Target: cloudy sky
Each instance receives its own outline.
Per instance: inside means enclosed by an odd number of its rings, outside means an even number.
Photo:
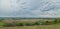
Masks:
[[[0,0],[0,17],[60,17],[60,0]]]

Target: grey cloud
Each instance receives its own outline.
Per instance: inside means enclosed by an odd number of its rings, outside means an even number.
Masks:
[[[18,17],[56,17],[56,16],[59,17],[60,15],[59,13],[60,13],[60,4],[59,3],[60,3],[60,1],[59,0],[13,0],[13,1],[10,0],[5,0],[5,1],[4,0],[1,1],[1,0],[0,0],[0,3],[1,5],[0,5],[0,16],[13,16],[16,17],[17,15]],[[2,4],[3,3],[3,1],[6,2],[4,5]],[[8,2],[8,4],[6,4],[7,3],[7,1],[10,1],[10,2]],[[10,2],[12,2],[10,3]],[[9,5],[8,5],[9,4]],[[10,5],[11,4],[11,5]]]

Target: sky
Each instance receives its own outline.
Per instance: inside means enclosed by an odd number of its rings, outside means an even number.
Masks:
[[[60,0],[0,0],[0,17],[60,17]]]

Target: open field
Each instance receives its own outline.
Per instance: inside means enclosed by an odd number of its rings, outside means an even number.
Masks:
[[[60,24],[56,24],[54,25],[45,25],[33,26],[25,26],[23,27],[19,26],[21,27],[16,27],[16,29],[60,29]]]
[[[0,20],[0,29],[60,29],[60,19],[21,19],[21,20],[12,20],[12,19],[2,20],[2,21]],[[15,24],[16,26],[14,26]],[[7,25],[8,27],[6,27]],[[22,24],[21,23],[22,23]],[[42,23],[42,24],[41,24]],[[17,24],[17,25],[16,24]],[[21,25],[22,25],[22,26]]]
[[[16,27],[0,27],[0,29],[16,29]]]
[[[60,24],[56,24],[54,25],[45,25],[33,26],[24,26],[12,27],[0,27],[0,29],[60,29]]]

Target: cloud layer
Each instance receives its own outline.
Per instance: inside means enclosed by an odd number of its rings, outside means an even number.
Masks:
[[[60,17],[60,0],[0,0],[0,17]]]

